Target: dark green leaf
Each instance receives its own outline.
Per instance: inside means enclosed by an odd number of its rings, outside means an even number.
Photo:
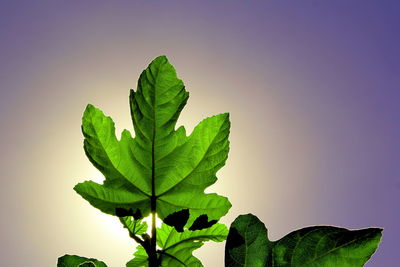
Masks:
[[[183,209],[185,210],[178,211],[173,213],[169,215],[164,219],[164,223],[168,224],[167,225],[175,227],[175,229],[179,232],[183,232],[184,230],[184,226],[186,225],[189,218],[189,210],[187,209]]]
[[[211,227],[213,225],[218,222],[216,221],[218,220],[213,220],[209,221],[208,218],[209,217],[205,214],[204,214],[200,216],[193,222],[194,223],[190,226],[189,230],[193,230],[192,231],[196,230],[200,230]]]
[[[58,257],[57,267],[107,267],[107,266],[104,262],[91,258],[86,258],[74,255],[65,255],[59,258]]]
[[[231,225],[227,239],[225,254],[225,266],[230,267],[246,266],[251,267],[265,267],[267,262],[270,246],[267,235],[267,230],[262,222],[257,217],[250,215],[240,215]]]
[[[267,239],[267,231],[263,223],[258,218],[250,214],[240,216],[235,220],[230,229],[226,246],[226,266],[233,267],[245,266],[288,267],[359,267],[364,265],[375,251],[380,241],[382,228],[372,228],[357,230],[351,230],[330,226],[317,226],[304,228],[291,233],[279,240],[272,242]]]

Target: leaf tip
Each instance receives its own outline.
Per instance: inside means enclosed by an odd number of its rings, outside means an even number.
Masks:
[[[79,194],[79,188],[80,188],[82,183],[77,183],[79,184],[76,184],[73,188],[74,191]]]
[[[79,194],[82,195],[82,191],[84,188],[84,187],[88,186],[89,182],[90,183],[92,182],[87,180],[86,181],[76,184],[73,188],[74,191]]]
[[[384,228],[378,227],[373,227],[375,228],[371,228],[371,229],[373,233],[378,239],[378,243],[380,243],[383,235],[382,233],[384,230]]]
[[[150,64],[150,65],[155,64],[160,64],[169,63],[169,61],[166,55],[160,55],[158,56],[154,59],[152,61]]]
[[[93,105],[89,103],[90,104],[87,104],[83,114],[82,121],[83,124],[85,121],[89,121],[91,117],[93,117],[95,114],[97,110],[101,112],[99,109],[98,109]]]
[[[84,115],[94,111],[95,109],[96,111],[96,107],[92,104],[88,103],[90,104],[87,104],[85,109],[84,111]]]

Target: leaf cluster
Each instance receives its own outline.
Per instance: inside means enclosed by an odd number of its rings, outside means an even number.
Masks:
[[[177,120],[189,97],[182,81],[177,77],[176,71],[164,55],[153,60],[140,76],[136,91],[131,89],[129,99],[130,111],[134,132],[134,136],[127,130],[123,130],[120,138],[116,138],[114,121],[99,109],[89,104],[85,109],[82,120],[82,130],[84,137],[84,150],[91,163],[104,175],[105,179],[101,184],[91,181],[85,181],[76,185],[73,189],[94,207],[105,213],[118,217],[121,223],[127,230],[130,236],[138,245],[132,259],[125,266],[130,267],[186,266],[191,267],[204,266],[192,253],[207,241],[223,242],[227,237],[225,252],[225,267],[362,267],[375,251],[380,241],[382,229],[376,228],[353,230],[330,226],[317,226],[304,228],[293,232],[277,241],[269,241],[265,225],[254,215],[249,214],[238,216],[229,229],[217,221],[230,210],[231,204],[227,198],[213,193],[205,193],[205,189],[217,181],[216,173],[225,163],[228,157],[229,143],[228,139],[230,126],[229,115],[225,113],[207,118],[200,122],[188,136],[183,126],[176,128]],[[105,263],[94,259],[71,255],[65,255],[58,259],[57,267],[106,267]],[[156,228],[156,215],[163,221],[161,228]],[[150,215],[152,220],[150,227],[143,219]]]
[[[216,173],[225,163],[228,156],[229,146],[228,138],[230,125],[229,115],[225,113],[207,118],[200,122],[188,137],[183,126],[175,128],[179,116],[189,96],[181,80],[177,77],[176,71],[164,55],[153,60],[140,76],[136,90],[131,90],[129,100],[132,121],[135,134],[133,138],[128,129],[122,132],[120,139],[116,138],[114,121],[99,109],[89,104],[86,108],[82,120],[82,130],[84,137],[84,150],[91,163],[106,177],[102,184],[91,181],[87,181],[77,184],[73,189],[93,206],[105,213],[119,217],[121,222],[128,230],[131,237],[140,245],[134,259],[127,266],[141,266],[143,262],[148,261],[150,265],[161,266],[173,261],[186,266],[200,266],[200,261],[192,255],[192,251],[200,247],[204,241],[210,240],[220,242],[225,240],[228,231],[224,225],[216,223],[232,206],[227,198],[213,193],[204,193],[205,189],[217,181]],[[150,235],[146,233],[148,226],[143,221],[144,217],[157,215],[164,223],[161,228],[155,229],[154,220]]]

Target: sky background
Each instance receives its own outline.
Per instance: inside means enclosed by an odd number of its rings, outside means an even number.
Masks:
[[[275,240],[296,229],[317,224],[326,224],[352,228],[376,226],[384,228],[382,243],[366,267],[394,267],[398,265],[398,241],[400,237],[400,104],[400,1],[371,0],[299,1],[210,1],[89,1],[83,1],[2,1],[0,8],[0,170],[0,224],[1,266],[55,266],[58,257],[67,253],[102,259],[111,267],[123,266],[132,256],[135,245],[117,220],[93,208],[71,189],[75,184],[90,179],[100,180],[99,174],[86,158],[82,146],[83,139],[80,129],[81,117],[87,103],[94,104],[115,120],[118,137],[123,128],[132,129],[128,103],[129,88],[135,88],[140,72],[158,55],[166,54],[190,93],[190,98],[178,122],[190,131],[204,117],[224,112],[231,113],[231,148],[227,165],[218,173],[219,181],[209,190],[229,197],[233,207],[222,221],[228,225],[240,214],[254,213],[266,224],[271,239]],[[224,243],[208,243],[195,253],[207,267],[223,266]]]

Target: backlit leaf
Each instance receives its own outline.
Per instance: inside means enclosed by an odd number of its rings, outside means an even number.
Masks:
[[[177,78],[175,70],[164,55],[155,59],[140,76],[136,92],[131,90],[130,99],[131,115],[135,132],[135,138],[127,130],[123,131],[120,140],[116,139],[114,122],[101,111],[93,106],[88,104],[82,119],[82,130],[85,138],[84,149],[90,161],[102,172],[106,179],[103,184],[87,181],[76,185],[74,189],[95,207],[108,214],[117,215],[117,211],[126,210],[139,211],[143,217],[149,215],[153,200],[158,216],[163,220],[172,213],[186,209],[190,211],[189,223],[193,223],[195,219],[204,214],[211,220],[217,220],[228,212],[231,205],[227,198],[213,193],[205,194],[204,190],[217,181],[216,172],[224,165],[227,158],[229,147],[228,139],[230,123],[226,113],[207,118],[198,124],[190,135],[186,136],[184,127],[174,128],[180,113],[187,101],[188,95],[181,80]]]
[[[127,263],[126,266],[127,267],[148,267],[148,256],[144,248],[140,245],[136,247],[137,251],[134,254],[134,258]]]
[[[162,266],[185,266],[192,267],[203,266],[199,260],[191,254],[196,249],[202,246],[205,241],[210,241],[221,242],[225,240],[228,232],[228,230],[226,226],[222,224],[215,224],[208,228],[193,231],[187,230],[183,232],[177,232],[173,227],[163,224],[161,228],[157,232],[157,243],[161,250],[161,254]]]
[[[148,227],[147,223],[141,220],[134,220],[134,218],[130,216],[126,216],[128,217],[124,217],[120,218],[121,223],[123,224],[125,228],[127,228],[130,234],[141,235],[147,232]]]

